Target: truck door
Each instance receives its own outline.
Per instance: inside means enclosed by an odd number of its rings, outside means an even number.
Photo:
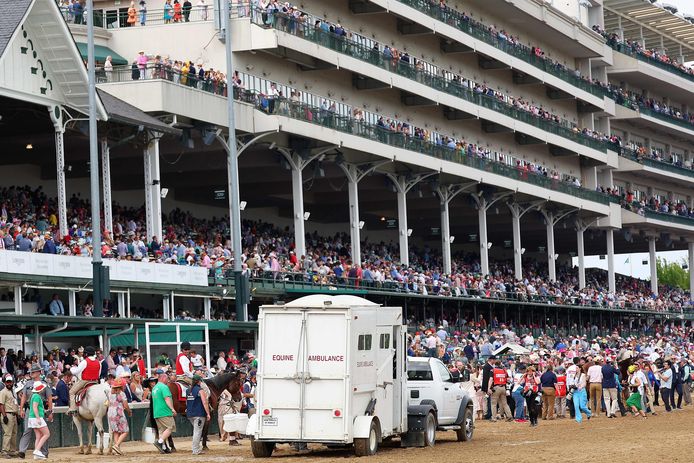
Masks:
[[[439,412],[439,420],[448,424],[457,418],[458,408],[458,403],[455,397],[461,397],[462,401],[462,394],[459,393],[460,388],[458,384],[453,383],[450,373],[444,364],[439,361],[433,361],[435,373],[439,375],[442,383],[442,408]]]
[[[348,401],[351,394],[347,383],[348,369],[348,334],[349,324],[346,312],[337,310],[307,311],[305,315],[305,337],[304,366],[302,386],[302,399],[303,409],[301,427],[301,440],[330,440],[341,441],[345,439],[348,432]]]

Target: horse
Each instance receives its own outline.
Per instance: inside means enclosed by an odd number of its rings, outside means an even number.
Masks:
[[[236,402],[241,401],[242,373],[237,370],[227,373],[222,373],[210,379],[203,380],[210,390],[209,402],[210,414],[212,416],[218,405],[218,399],[223,390],[228,390]],[[175,411],[179,415],[185,416],[186,412],[186,402],[180,400],[180,393],[177,386],[174,382],[170,382],[168,386],[172,394]],[[202,437],[203,449],[208,450],[207,444],[210,421],[205,422],[203,429]],[[172,437],[168,438],[168,445],[172,452],[176,452]]]
[[[92,443],[91,443],[93,427],[96,426],[99,437],[99,454],[103,456],[104,444],[104,432],[103,419],[106,415],[108,410],[108,395],[111,389],[108,383],[94,384],[88,388],[85,393],[78,408],[78,412],[73,415],[73,421],[77,429],[80,446],[78,454],[86,454],[88,455],[92,453]],[[82,422],[88,422],[87,447],[85,452],[82,431]]]

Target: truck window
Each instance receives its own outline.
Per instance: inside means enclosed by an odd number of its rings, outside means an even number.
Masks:
[[[435,362],[437,371],[439,374],[443,382],[451,382],[451,376],[449,371],[443,364],[439,362]]]
[[[430,367],[428,363],[424,362],[408,362],[407,367],[407,372],[408,380],[423,381],[433,381],[433,375]]]
[[[381,333],[383,334],[380,334],[379,348],[382,349],[389,349],[390,347],[390,334],[385,333]]]
[[[363,351],[367,350],[371,350],[372,342],[372,335],[368,334],[369,335],[359,335],[358,338],[358,350]]]

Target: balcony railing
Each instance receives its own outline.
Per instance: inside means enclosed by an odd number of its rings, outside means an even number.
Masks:
[[[269,17],[254,11],[253,22],[264,27],[270,26],[276,29],[315,43],[351,57],[394,73],[448,94],[499,113],[596,150],[606,152],[610,144],[583,133],[568,122],[556,123],[515,106],[508,101],[508,97],[500,98],[473,91],[476,83],[467,79],[459,80],[459,76],[441,69],[437,66],[418,59],[410,58],[420,64],[415,64],[398,59],[386,56],[381,45],[373,40],[357,35],[350,38],[322,30],[312,25],[321,18],[309,17],[301,22],[292,17],[278,12]]]
[[[409,6],[431,17],[447,24],[512,56],[532,65],[541,70],[561,79],[574,86],[590,93],[598,97],[609,96],[601,85],[590,82],[565,66],[550,59],[535,55],[532,48],[521,44],[513,44],[490,31],[488,26],[472,19],[459,12],[448,7],[441,8],[438,1],[424,0],[398,0],[399,2]]]
[[[614,50],[635,58],[639,60],[657,67],[691,81],[694,82],[694,75],[669,63],[663,62],[655,58],[645,55],[644,54],[634,50],[626,44],[613,41],[608,39],[606,43],[614,49]]]
[[[620,147],[620,155],[649,167],[683,175],[694,178],[694,169],[692,169],[649,157],[648,155],[638,156],[635,151],[628,147]]]
[[[658,212],[648,208],[644,208],[645,216],[647,218],[675,223],[687,226],[694,226],[694,218],[686,216],[682,216],[674,214]]]
[[[443,140],[451,138],[436,132],[430,132],[426,139],[391,130],[377,122],[387,118],[377,114],[359,110],[351,106],[276,83],[260,77],[239,73],[245,88],[234,88],[234,98],[253,105],[265,113],[283,116],[329,128],[385,144],[460,164],[587,200],[605,204],[619,201],[614,196],[575,186],[567,182],[531,172],[506,164],[514,158],[501,153],[468,154],[461,149],[451,148],[443,144]],[[199,90],[226,96],[228,91],[222,82],[215,82],[169,69],[160,64],[148,66],[143,72],[135,67],[116,67],[110,74],[100,73],[99,82],[127,82],[138,76],[140,80],[163,79]],[[268,97],[274,85],[281,94],[279,98]],[[301,97],[287,98],[286,94],[301,93]],[[358,112],[363,114],[362,118],[353,117]],[[393,121],[402,124],[410,124],[400,121]]]
[[[658,119],[684,128],[689,130],[694,131],[694,124],[688,121],[681,119],[675,117],[667,114],[656,111],[650,108],[645,106],[639,105],[639,110],[641,113]]]

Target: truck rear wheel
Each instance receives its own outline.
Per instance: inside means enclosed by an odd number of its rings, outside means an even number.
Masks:
[[[424,436],[424,440],[425,446],[432,447],[435,445],[436,435],[436,419],[433,413],[428,413],[425,424]]]
[[[473,410],[470,408],[466,408],[463,421],[461,424],[461,429],[456,431],[458,441],[468,441],[472,440],[474,429]]]
[[[271,442],[258,441],[251,437],[251,448],[253,456],[257,458],[266,458],[271,457],[275,447],[275,443]]]
[[[375,419],[371,421],[368,438],[355,438],[354,443],[355,455],[359,457],[373,455],[377,452],[378,448],[380,433],[378,423]]]

